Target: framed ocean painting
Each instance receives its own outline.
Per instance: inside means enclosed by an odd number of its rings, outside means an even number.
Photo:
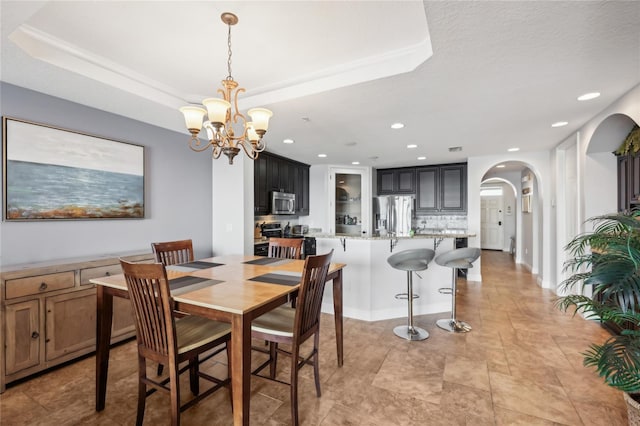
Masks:
[[[90,219],[144,219],[144,146],[117,141],[9,117],[3,117],[3,147],[4,219],[8,221]]]

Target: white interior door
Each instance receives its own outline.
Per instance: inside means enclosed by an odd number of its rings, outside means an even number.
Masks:
[[[502,195],[486,195],[481,197],[481,249],[503,250],[504,242],[504,230],[503,209],[504,201]]]

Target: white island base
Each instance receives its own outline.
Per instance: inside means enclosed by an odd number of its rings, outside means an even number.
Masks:
[[[332,261],[347,264],[343,271],[343,300],[345,317],[368,321],[374,321],[395,318],[407,318],[408,312],[407,299],[395,299],[396,294],[407,292],[407,272],[391,268],[386,259],[392,254],[406,249],[424,248],[434,249],[434,239],[424,236],[394,240],[395,246],[390,252],[391,240],[379,238],[342,238],[338,236],[322,237],[317,236],[317,254],[324,254],[334,249]],[[451,295],[441,294],[437,289],[451,286],[452,270],[441,266],[432,261],[427,269],[414,274],[413,281],[414,294],[418,294],[419,298],[413,301],[413,316],[443,312],[448,316],[451,309]],[[451,237],[443,237],[436,250],[436,256],[453,249],[455,239]],[[332,290],[331,286],[326,286],[322,309],[325,313],[333,313]]]

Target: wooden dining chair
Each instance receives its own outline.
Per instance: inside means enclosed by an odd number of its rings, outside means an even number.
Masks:
[[[297,300],[297,306],[293,308],[287,305],[281,306],[256,318],[252,323],[252,337],[269,341],[269,359],[251,373],[256,375],[267,366],[270,366],[270,372],[268,377],[258,376],[290,385],[292,423],[298,426],[298,372],[303,365],[308,364],[313,365],[317,397],[321,396],[319,373],[319,355],[318,357],[320,316],[323,293],[333,251],[324,255],[310,256],[306,258]],[[290,379],[289,383],[276,380],[277,357],[278,353],[286,354],[291,357]],[[313,335],[313,349],[307,357],[300,357],[300,346]],[[291,346],[291,353],[278,347],[281,342]],[[259,348],[254,348],[258,351],[265,352]]]
[[[273,237],[269,239],[268,256],[269,257],[292,259],[301,259],[302,255],[302,247],[305,239],[300,238],[279,238]]]
[[[144,416],[146,397],[158,390],[170,393],[172,425],[180,425],[180,413],[220,388],[230,385],[230,325],[196,316],[175,317],[169,284],[164,266],[159,263],[148,264],[132,263],[120,260],[127,284],[129,296],[134,313],[138,354],[138,400],[136,425],[142,425]],[[198,355],[221,345],[226,345],[228,361],[228,379],[221,380],[200,371]],[[170,376],[163,380],[153,380],[147,376],[146,359],[168,366]],[[194,397],[184,404],[180,405],[179,375],[188,369],[190,376],[190,388]],[[199,391],[199,377],[211,382],[215,385],[201,394]],[[180,369],[178,364],[188,361],[188,365]]]
[[[191,262],[195,261],[192,240],[188,239],[186,240],[182,240],[151,243],[152,249],[156,262],[161,263],[166,267],[167,266]],[[162,375],[164,367],[162,363],[157,366],[157,374],[158,376]]]
[[[164,242],[151,243],[156,262],[161,263],[165,266],[191,262],[194,262],[194,254],[192,240],[188,239],[189,240],[183,240]]]

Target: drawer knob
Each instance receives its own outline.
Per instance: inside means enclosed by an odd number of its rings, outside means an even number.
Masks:
[[[110,272],[108,270],[106,273],[106,276],[110,276]]]
[[[32,339],[38,339],[39,337],[39,333],[36,331],[34,331],[31,336]]]
[[[46,290],[48,286],[46,283],[47,282],[42,282],[39,288],[42,291]]]

